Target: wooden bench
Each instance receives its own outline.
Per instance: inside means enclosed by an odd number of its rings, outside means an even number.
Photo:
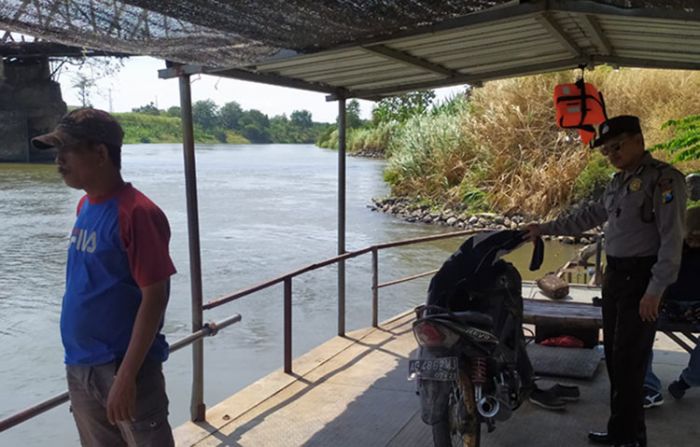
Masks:
[[[602,326],[602,318],[601,309],[590,304],[568,301],[556,301],[537,299],[524,299],[524,323],[535,325],[535,342],[539,342],[545,339],[562,335],[571,335],[583,341],[585,347],[593,347],[600,343],[599,330]]]
[[[591,304],[567,301],[553,301],[537,299],[524,299],[524,323],[542,326],[553,326],[570,328],[572,332],[599,330],[602,326],[602,309]],[[686,351],[691,352],[699,340],[693,333],[700,333],[700,325],[688,323],[669,321],[661,315],[658,324],[658,330],[665,334]],[[693,344],[692,346],[679,336],[679,333],[688,338]]]

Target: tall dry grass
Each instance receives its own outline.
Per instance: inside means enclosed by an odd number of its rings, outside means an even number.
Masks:
[[[558,129],[555,124],[552,94],[555,84],[568,80],[568,74],[552,74],[517,78],[487,83],[481,88],[475,90],[472,96],[472,111],[462,122],[462,131],[480,146],[480,152],[489,152],[491,161],[474,186],[484,190],[491,209],[507,214],[515,213],[544,214],[566,202],[572,194],[575,178],[587,163],[589,153],[567,133]]]
[[[386,177],[395,195],[428,198],[435,203],[469,208],[469,193],[480,191],[491,210],[507,214],[521,213],[533,216],[551,215],[570,205],[574,198],[580,198],[580,189],[592,190],[590,183],[605,181],[609,172],[599,168],[587,170],[584,186],[577,179],[589,162],[592,151],[577,141],[575,132],[557,129],[552,94],[555,84],[576,81],[577,70],[489,82],[472,91],[469,107],[456,115],[424,116],[415,119],[392,139],[391,158]],[[662,129],[662,124],[668,120],[698,113],[700,106],[700,73],[684,71],[627,69],[616,71],[605,66],[586,73],[586,79],[604,93],[609,116],[632,114],[640,117],[648,146],[667,140],[671,135],[671,129]]]
[[[670,138],[672,129],[662,129],[663,124],[671,119],[679,119],[692,114],[700,114],[700,73],[691,71],[673,70],[626,69],[616,71],[606,67],[601,68],[587,74],[586,79],[596,85],[605,95],[609,116],[628,114],[639,116],[641,121],[647,146],[658,144]]]

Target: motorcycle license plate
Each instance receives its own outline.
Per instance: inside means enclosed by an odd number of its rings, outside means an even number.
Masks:
[[[409,378],[415,377],[426,380],[449,381],[457,380],[458,374],[458,361],[457,357],[440,357],[442,358],[425,359],[409,360]]]

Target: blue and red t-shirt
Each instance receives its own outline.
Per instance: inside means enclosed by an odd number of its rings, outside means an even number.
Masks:
[[[61,315],[61,334],[65,351],[65,364],[95,365],[106,363],[122,358],[126,352],[142,297],[141,288],[167,279],[176,272],[168,251],[170,229],[166,216],[155,204],[127,182],[111,196],[94,201],[84,195],[78,206],[77,219],[71,235],[67,261],[66,286]],[[168,345],[159,330],[147,357],[163,361],[168,358]]]

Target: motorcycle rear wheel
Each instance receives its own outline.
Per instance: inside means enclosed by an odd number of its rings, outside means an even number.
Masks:
[[[461,371],[459,377],[455,384],[457,388],[458,395],[461,397],[460,401],[455,401],[451,398],[449,405],[463,405],[466,415],[467,422],[464,427],[457,427],[458,423],[452,415],[457,414],[452,408],[448,408],[446,420],[439,422],[432,427],[433,440],[435,447],[479,447],[480,443],[481,425],[474,394],[474,387],[468,375]]]

